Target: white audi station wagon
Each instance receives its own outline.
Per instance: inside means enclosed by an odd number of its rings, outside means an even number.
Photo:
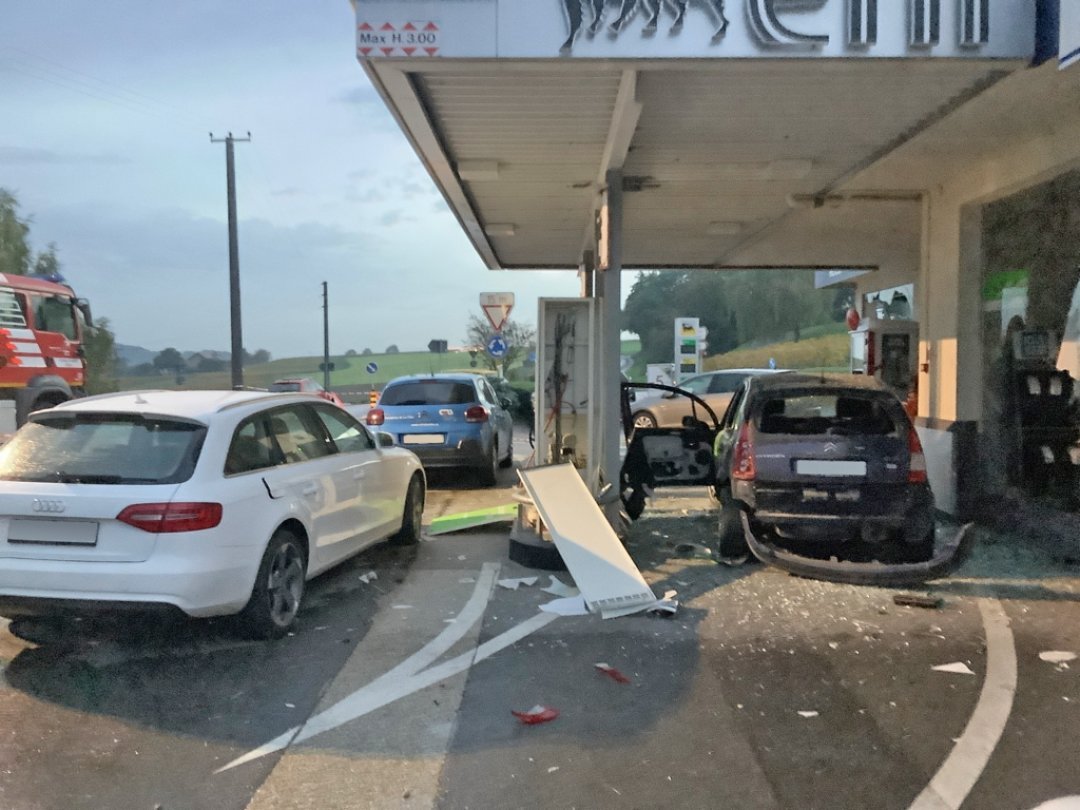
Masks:
[[[345,410],[313,395],[238,391],[143,391],[84,398],[35,413],[0,452],[0,615],[34,615],[93,609],[172,607],[197,618],[238,613],[246,633],[259,638],[282,637],[295,622],[307,580],[384,538],[411,544],[419,539],[426,488],[424,472],[414,453],[392,445],[389,435],[372,434]]]

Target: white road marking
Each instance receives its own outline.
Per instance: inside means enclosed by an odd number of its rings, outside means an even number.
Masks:
[[[984,770],[1004,730],[1012,708],[1017,684],[1017,663],[1014,639],[1007,615],[997,599],[979,599],[978,603],[985,629],[987,649],[987,669],[980,697],[965,729],[952,751],[928,785],[911,805],[910,810],[957,810],[965,800]]]
[[[295,727],[216,770],[216,774],[255,760],[335,728],[459,673],[547,625],[557,617],[540,613],[480,645],[475,649],[436,666],[430,666],[461,639],[482,616],[492,591],[499,566],[494,563],[485,563],[471,597],[453,624],[448,625],[438,636],[414,654],[386,673],[321,713],[310,718],[304,725]]]

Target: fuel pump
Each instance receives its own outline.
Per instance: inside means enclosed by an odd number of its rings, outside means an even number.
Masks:
[[[918,321],[895,319],[881,319],[871,316],[856,322],[853,329],[849,332],[851,343],[851,371],[855,374],[873,375],[894,390],[912,416],[917,404],[918,326]]]
[[[1069,373],[1058,369],[1056,362],[1059,346],[1056,334],[1046,330],[1027,329],[1014,332],[1004,350],[1010,354],[1009,370],[1006,381],[1005,424],[1012,450],[1009,461],[1009,479],[1035,494],[1042,494],[1053,486],[1070,497],[1075,495],[1078,429],[1074,418],[1072,398],[1074,382]]]

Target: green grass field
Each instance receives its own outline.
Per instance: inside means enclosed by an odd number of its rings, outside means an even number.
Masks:
[[[336,368],[331,374],[331,388],[373,385],[380,387],[393,378],[404,375],[451,371],[471,371],[470,362],[471,358],[468,352],[451,352],[440,354],[425,352],[404,352],[394,354],[335,356],[330,359]],[[244,369],[244,385],[263,389],[278,378],[309,377],[322,384],[324,374],[318,369],[322,361],[321,356],[279,359],[267,363],[249,366]],[[231,372],[227,371],[210,373],[185,373],[183,384],[177,385],[175,377],[170,375],[137,377],[127,376],[118,379],[119,390],[130,390],[151,388],[228,389],[231,384]],[[373,361],[378,369],[374,374],[366,372],[366,366]]]
[[[781,368],[846,370],[848,362],[848,339],[846,333],[810,337],[815,330],[806,330],[804,340],[751,348],[744,348],[707,358],[703,366],[708,370],[720,368],[765,367],[772,356]],[[393,378],[410,374],[471,370],[469,352],[451,352],[440,354],[425,352],[404,352],[400,353],[331,357],[336,369],[331,374],[331,388],[375,385],[380,387]],[[314,356],[281,359],[244,368],[244,385],[263,389],[278,378],[309,377],[321,383],[324,376],[319,369],[322,357]],[[231,374],[227,371],[211,373],[187,373],[179,386],[174,376],[120,377],[117,382],[120,390],[157,388],[214,389],[221,390],[230,388]],[[622,354],[633,357],[640,353],[640,340],[622,340]],[[531,378],[519,372],[511,375],[516,387],[531,388]],[[645,364],[637,360],[628,375],[632,379],[644,379]],[[375,374],[368,373],[365,368],[372,361],[378,366]]]

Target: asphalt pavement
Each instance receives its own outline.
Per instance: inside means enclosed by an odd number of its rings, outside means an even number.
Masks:
[[[1080,568],[1015,535],[981,531],[974,556],[955,576],[919,592],[942,599],[939,608],[897,606],[893,589],[846,586],[793,577],[757,564],[727,569],[694,545],[711,542],[715,507],[701,490],[662,493],[631,528],[627,546],[653,591],[678,590],[676,616],[552,617],[539,611],[551,575],[509,561],[505,526],[435,537],[405,551],[378,546],[310,584],[296,634],[279,642],[242,642],[227,620],[162,623],[143,619],[21,623],[0,632],[0,809],[50,810],[57,808],[296,810],[303,808],[975,808],[1024,810],[1080,793],[1075,740],[1080,721],[1080,637]],[[452,475],[433,475],[425,519],[507,502],[516,476],[506,469],[493,490]],[[526,726],[512,714],[539,705],[559,711],[551,722]],[[509,590],[497,581],[532,575],[538,582]],[[595,667],[600,662],[618,671],[626,683]]]

